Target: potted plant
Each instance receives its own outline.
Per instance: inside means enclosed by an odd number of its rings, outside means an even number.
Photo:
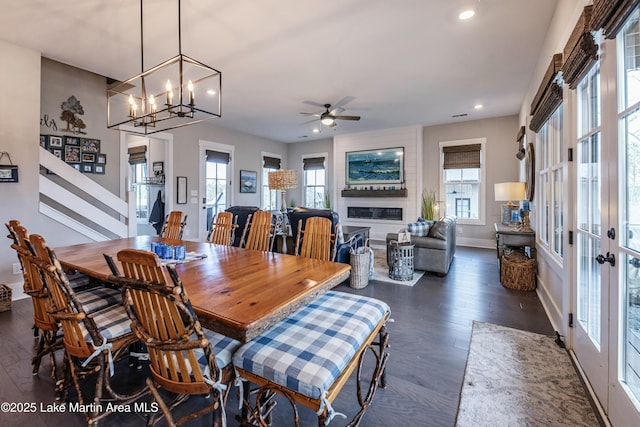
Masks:
[[[429,220],[435,220],[436,210],[436,192],[433,190],[425,190],[422,195],[421,214],[422,218]]]

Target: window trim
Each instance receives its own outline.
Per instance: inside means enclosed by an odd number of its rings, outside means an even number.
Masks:
[[[486,147],[487,137],[460,140],[442,141],[439,142],[439,185],[441,196],[446,194],[444,179],[444,158],[443,147],[448,147],[464,145],[480,144],[480,182],[478,198],[478,209],[479,219],[468,219],[458,218],[456,223],[464,225],[478,225],[482,226],[486,225],[486,221],[487,217],[486,210],[487,203],[486,198]],[[446,206],[445,205],[445,212],[447,215],[451,213],[446,212]]]

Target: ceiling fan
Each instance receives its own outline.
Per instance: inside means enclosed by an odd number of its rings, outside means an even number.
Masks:
[[[344,115],[338,115],[344,110],[343,106],[355,98],[352,97],[345,97],[337,103],[333,105],[329,104],[320,104],[307,101],[304,103],[321,107],[322,107],[326,110],[313,113],[303,112],[299,114],[317,116],[323,125],[331,127],[336,126],[336,120],[347,120],[356,121],[360,120],[360,116]],[[315,119],[311,121],[318,120]]]

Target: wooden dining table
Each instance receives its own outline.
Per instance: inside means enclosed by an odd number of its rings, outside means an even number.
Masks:
[[[56,255],[64,268],[78,271],[100,280],[107,280],[111,272],[102,254],[110,255],[116,260],[117,251],[131,248],[135,249],[150,250],[151,242],[161,242],[174,245],[185,245],[187,253],[197,253],[206,257],[174,265],[184,285],[196,313],[203,326],[243,342],[249,341],[295,311],[348,278],[350,273],[350,266],[346,264],[316,260],[271,252],[264,252],[200,242],[173,240],[150,236],[138,236],[55,248]]]

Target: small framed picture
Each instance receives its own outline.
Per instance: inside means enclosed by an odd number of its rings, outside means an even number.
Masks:
[[[106,154],[101,153],[97,153],[99,154],[96,154],[96,158],[95,162],[99,164],[106,164]]]
[[[63,153],[62,155],[63,150],[61,149],[52,149],[51,151],[53,155],[60,159],[62,159]]]
[[[49,136],[49,148],[59,148],[63,147],[63,137],[59,136]]]
[[[91,163],[95,163],[96,155],[92,153],[82,153],[82,162]]]
[[[82,152],[91,153],[98,153],[100,150],[100,140],[97,139],[83,138],[81,142],[82,146]]]
[[[74,164],[70,164],[70,166],[71,166],[77,170],[80,171],[81,168],[79,167],[82,166],[78,163]]]
[[[64,157],[64,161],[68,163],[81,163],[80,148],[81,147],[67,146],[65,147],[64,148],[65,152]]]
[[[257,193],[257,171],[240,170],[240,193]]]
[[[183,176],[178,176],[177,179],[177,204],[186,204],[187,202],[187,177]]]
[[[104,164],[94,164],[93,167],[93,173],[98,174],[105,174],[105,168]]]
[[[65,136],[64,142],[66,146],[67,145],[80,146],[80,139],[79,137],[71,136]]]
[[[81,168],[81,172],[86,173],[93,173],[93,166],[95,166],[91,163],[83,163]]]
[[[40,135],[40,146],[43,148],[48,148],[48,139],[49,139],[48,135]]]

